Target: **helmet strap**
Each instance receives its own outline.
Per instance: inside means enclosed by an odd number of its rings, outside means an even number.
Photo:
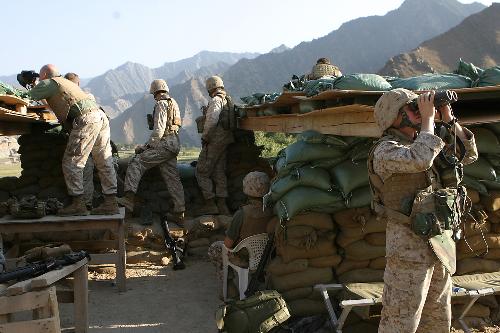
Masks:
[[[407,127],[412,128],[418,131],[422,130],[421,129],[421,124],[414,124],[409,118],[406,112],[404,111],[399,113],[402,115],[402,119],[400,124],[399,124],[398,128],[402,128]]]

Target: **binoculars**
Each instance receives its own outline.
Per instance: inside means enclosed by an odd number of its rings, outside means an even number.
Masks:
[[[39,76],[40,75],[33,70],[24,70],[20,72],[22,73],[17,74],[17,80],[22,87],[27,88],[27,86],[32,86],[35,84],[36,80]]]
[[[433,103],[436,108],[442,107],[442,106],[456,102],[458,99],[457,93],[454,91],[447,90],[443,90],[441,91],[437,91],[435,94]],[[416,110],[418,110],[418,106],[417,101],[416,99],[408,103]]]

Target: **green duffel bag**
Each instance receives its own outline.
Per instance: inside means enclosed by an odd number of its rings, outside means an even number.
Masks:
[[[500,85],[500,66],[495,66],[484,70],[479,76],[479,78],[477,84],[478,87],[491,86]]]
[[[368,177],[367,162],[366,160],[362,160],[355,163],[354,164],[351,160],[347,160],[331,169],[330,172],[334,186],[336,187],[346,196],[355,189],[368,185],[369,183]]]
[[[425,74],[418,76],[414,77],[393,79],[391,82],[392,88],[403,88],[411,90],[436,90],[449,89],[468,88],[472,86],[472,80],[468,77],[456,74]]]
[[[376,74],[364,74],[356,73],[354,74],[346,75],[339,78],[335,81],[334,86],[335,89],[350,90],[381,91],[386,91],[392,89],[391,84],[387,82],[387,80],[381,76]]]
[[[273,290],[260,291],[253,295],[243,300],[231,301],[227,304],[220,307],[216,312],[216,322],[218,329],[228,333],[266,333],[270,331],[275,327],[280,325],[290,318],[290,313],[285,301],[277,291]]]
[[[470,129],[474,134],[474,136],[477,147],[478,152],[481,154],[487,153],[488,154],[500,154],[500,143],[498,138],[496,134],[491,130],[487,128],[479,127],[475,127]]]
[[[496,181],[496,174],[495,170],[489,162],[484,158],[480,156],[476,161],[470,164],[464,166],[464,175],[470,176],[479,180],[485,180]]]
[[[326,170],[318,168],[314,168],[307,166],[292,170],[287,176],[278,179],[271,184],[270,191],[266,196],[265,202],[275,202],[292,189],[298,186],[304,186],[318,188],[327,191],[331,190],[330,175]]]
[[[322,144],[310,144],[302,141],[298,141],[285,148],[286,164],[302,162],[307,162],[316,160],[335,159],[344,156],[344,151],[338,147],[330,145]]]

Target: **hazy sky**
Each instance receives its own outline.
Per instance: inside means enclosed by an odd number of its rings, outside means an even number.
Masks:
[[[16,73],[23,69],[39,69],[43,64],[53,63],[63,72],[73,71],[84,77],[97,76],[128,61],[136,62],[152,67],[158,67],[164,63],[192,56],[201,50],[264,53],[283,43],[290,47],[323,36],[339,27],[342,23],[359,17],[384,14],[399,7],[404,0],[229,0],[72,0],[0,0],[3,42],[0,58],[0,75],[8,75]],[[480,0],[483,4],[490,5],[492,1]],[[459,0],[463,3],[471,3],[471,0]]]

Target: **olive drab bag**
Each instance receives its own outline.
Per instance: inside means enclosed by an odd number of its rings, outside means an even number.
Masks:
[[[216,312],[216,321],[219,331],[230,333],[266,333],[270,331],[275,327],[280,325],[290,318],[290,314],[285,301],[277,291],[273,290],[267,290],[265,291],[260,291],[249,297],[244,300],[232,301],[220,307]]]
[[[219,123],[223,128],[225,130],[232,130],[236,129],[237,123],[235,106],[233,102],[231,97],[227,94],[224,98],[226,99],[226,104],[221,112],[219,116]]]

